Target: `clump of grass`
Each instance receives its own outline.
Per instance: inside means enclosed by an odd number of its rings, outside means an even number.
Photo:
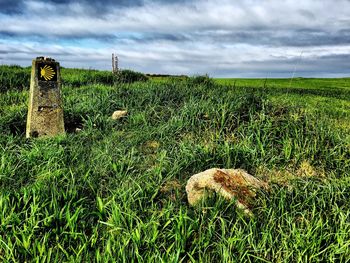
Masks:
[[[116,82],[123,83],[131,83],[139,81],[147,81],[148,79],[149,78],[145,75],[139,72],[137,72],[130,70],[120,70],[115,74],[116,76]]]
[[[72,86],[77,87],[85,85],[98,84],[109,85],[113,85],[119,83],[131,83],[139,81],[146,81],[148,78],[143,74],[139,72],[135,72],[131,70],[121,70],[117,72],[119,73],[114,74],[110,71],[88,70],[66,69],[62,69],[62,81],[64,85]]]
[[[212,79],[207,75],[197,75],[199,76],[195,76],[185,79],[190,85],[213,85],[214,83],[213,79]]]

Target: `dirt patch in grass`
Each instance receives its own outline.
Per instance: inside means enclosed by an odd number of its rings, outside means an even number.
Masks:
[[[182,188],[182,186],[179,180],[176,179],[165,182],[160,188],[160,192],[163,196],[167,196],[170,200],[175,201],[178,199],[178,192],[180,192]]]
[[[284,186],[290,187],[290,183],[294,180],[303,178],[306,179],[308,178],[323,179],[325,178],[325,172],[323,168],[317,168],[311,165],[309,161],[303,160],[299,166],[295,167],[287,167],[284,169],[278,170],[280,169],[269,169],[265,167],[260,167],[255,171],[258,177],[262,178],[268,182],[278,184]]]

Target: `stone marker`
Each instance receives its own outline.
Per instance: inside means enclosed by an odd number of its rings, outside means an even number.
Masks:
[[[37,57],[32,63],[30,90],[28,113],[27,118],[26,137],[29,138],[31,137],[54,136],[65,133],[64,126],[63,113],[61,97],[61,91],[60,70],[59,63],[53,59],[44,57]]]
[[[119,111],[115,111],[112,115],[111,118],[114,120],[118,120],[122,118],[127,116],[128,112],[124,110],[117,110]]]

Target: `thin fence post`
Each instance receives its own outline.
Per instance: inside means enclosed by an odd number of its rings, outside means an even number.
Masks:
[[[112,53],[112,73],[115,73],[115,60],[114,53]]]

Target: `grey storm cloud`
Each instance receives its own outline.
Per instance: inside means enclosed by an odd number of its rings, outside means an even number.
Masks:
[[[163,0],[108,0],[104,1],[82,0],[26,0],[20,1],[0,0],[0,63],[16,63],[26,65],[34,55],[48,54],[62,60],[69,66],[84,67],[109,68],[110,53],[118,52],[122,66],[149,72],[183,74],[209,73],[219,76],[262,76],[268,73],[277,76],[288,76],[297,63],[300,75],[317,75],[317,71],[321,76],[341,74],[350,76],[350,0],[339,0],[335,3],[331,0],[314,1],[308,0],[297,3],[293,0],[271,0],[267,1],[257,0],[205,0],[177,1]]]
[[[94,9],[98,11],[107,11],[111,7],[120,7],[137,6],[142,5],[142,0],[120,0],[116,1],[110,0],[99,1],[83,0],[48,0],[44,3],[54,5],[58,8],[64,5],[71,4],[77,4],[89,7],[89,9]],[[15,0],[17,1],[9,0],[0,0],[0,13],[6,14],[11,13],[25,13],[25,0]]]
[[[0,15],[1,13],[5,14],[20,13],[21,11],[21,7],[22,1],[3,0],[2,0],[0,2]]]
[[[85,7],[85,11],[94,14],[104,14],[112,9],[117,8],[129,7],[142,6],[146,4],[145,0],[105,0],[101,1],[91,0],[47,0],[42,2],[49,4],[54,5],[57,9],[64,8],[68,5],[73,4],[77,4],[81,6]],[[0,13],[7,14],[21,13],[25,13],[25,2],[28,0],[0,0]],[[158,3],[175,3],[184,2],[187,0],[153,0],[153,2]]]

